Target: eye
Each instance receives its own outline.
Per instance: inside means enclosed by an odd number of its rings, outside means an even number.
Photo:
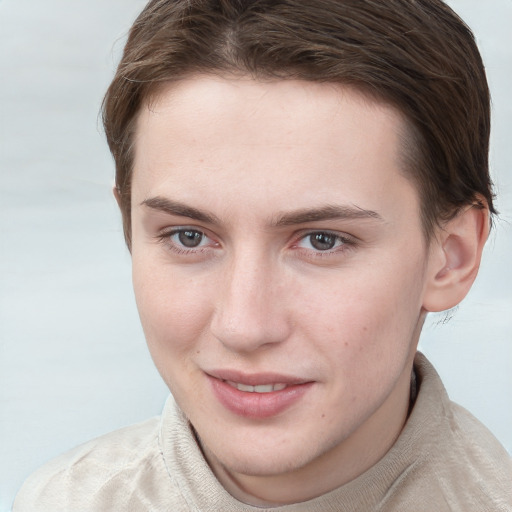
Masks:
[[[201,246],[206,238],[206,236],[200,231],[188,229],[185,229],[174,232],[170,238],[174,243],[178,243],[187,248],[195,248]]]
[[[187,227],[179,227],[165,231],[158,235],[158,239],[166,245],[171,250],[179,254],[191,254],[211,248],[217,247],[218,243],[213,240],[202,231],[201,230]]]
[[[351,245],[352,241],[348,238],[331,232],[320,231],[308,233],[308,234],[299,240],[296,247],[322,252],[332,251],[347,245]]]

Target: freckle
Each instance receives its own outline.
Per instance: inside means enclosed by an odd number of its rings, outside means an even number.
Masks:
[[[350,345],[348,344],[350,343],[346,342],[344,343],[345,347],[348,347]]]
[[[197,349],[196,354],[200,354],[200,350],[198,350]]]
[[[320,417],[325,418],[325,414],[321,414],[323,415]]]

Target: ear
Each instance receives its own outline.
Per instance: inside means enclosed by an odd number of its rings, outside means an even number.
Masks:
[[[454,218],[443,225],[433,240],[429,260],[428,276],[424,298],[423,308],[430,312],[437,312],[451,309],[461,302],[471,287],[477,275],[484,245],[489,235],[490,224],[488,208],[477,205],[473,205],[462,210]]]
[[[113,190],[113,194],[119,207],[120,209],[121,207],[121,197],[119,189],[116,184],[115,186],[114,184]]]

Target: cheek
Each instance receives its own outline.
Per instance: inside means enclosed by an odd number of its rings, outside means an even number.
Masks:
[[[394,258],[366,268],[341,272],[322,286],[316,286],[313,292],[310,287],[307,300],[296,308],[305,312],[301,324],[306,338],[315,340],[318,349],[335,364],[335,373],[340,369],[347,375],[365,373],[367,379],[371,373],[385,374],[394,367],[398,370],[416,340],[416,330],[421,312],[423,279],[422,278],[422,259],[418,257],[407,264],[398,264]],[[300,290],[296,290],[295,297],[305,296]]]
[[[198,278],[194,279],[172,271],[171,267],[153,266],[148,262],[134,258],[133,265],[133,282],[138,310],[148,346],[157,367],[164,378],[168,382],[168,375],[163,375],[176,366],[183,365],[189,355],[197,351],[201,336],[210,320],[211,312],[208,290],[204,280]]]

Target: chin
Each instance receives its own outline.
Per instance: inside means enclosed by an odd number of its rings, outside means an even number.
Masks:
[[[214,450],[206,449],[204,454],[214,457],[227,471],[251,476],[268,477],[280,475],[300,470],[317,459],[334,447],[338,442],[324,442],[325,446],[300,439],[292,440],[288,437],[279,441],[265,444],[250,441],[238,443],[231,442],[228,446],[213,446]],[[204,446],[204,442],[200,443]]]
[[[221,463],[228,471],[249,476],[266,477],[276,476],[291,472],[298,470],[306,465],[310,462],[310,458],[306,457],[302,454],[292,453],[284,453],[274,450],[269,450],[270,453],[253,453],[223,454],[223,457],[218,459]]]

